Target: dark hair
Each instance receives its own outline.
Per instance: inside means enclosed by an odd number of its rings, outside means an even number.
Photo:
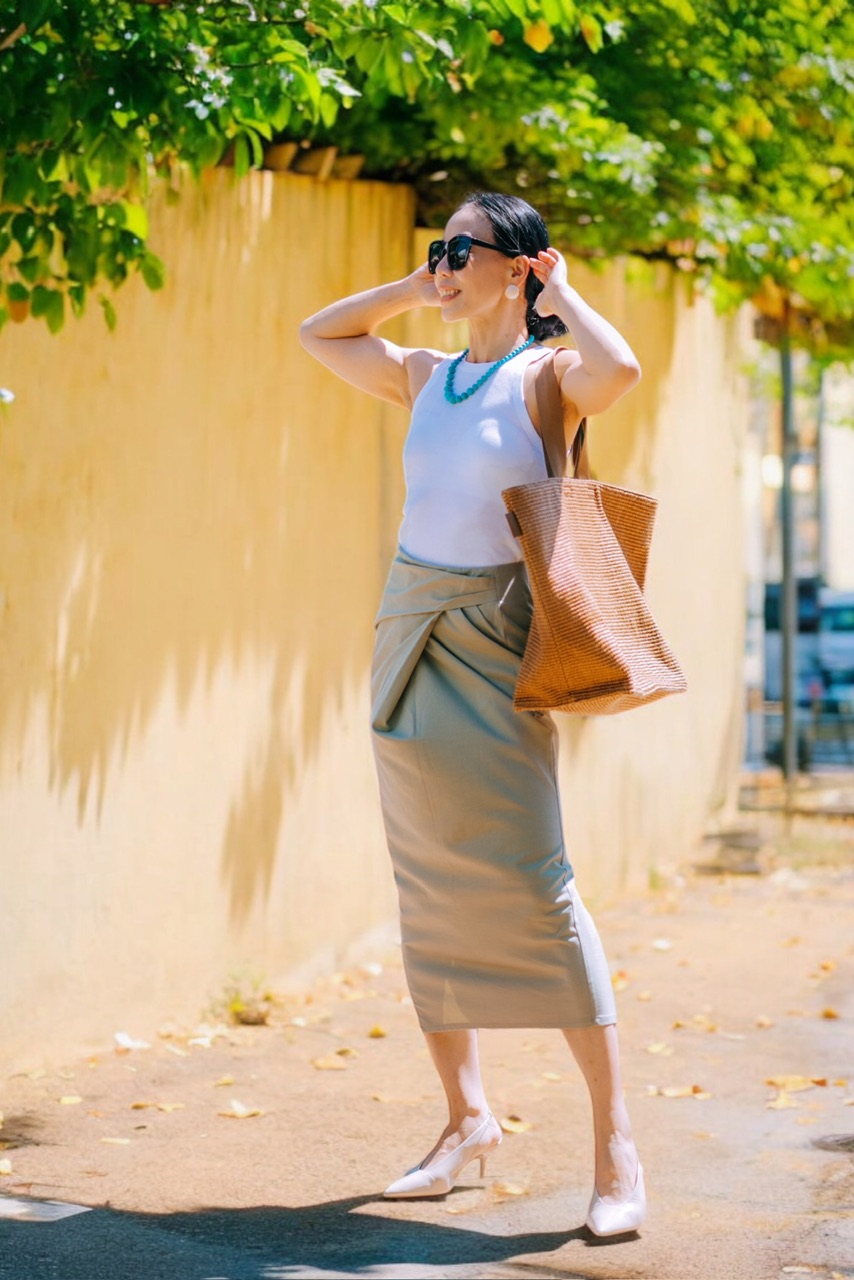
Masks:
[[[519,247],[527,256],[534,257],[550,245],[548,231],[542,218],[534,208],[519,197],[489,192],[474,192],[467,196],[460,207],[473,206],[481,211],[490,222],[497,244],[509,249]],[[567,333],[566,327],[557,315],[542,317],[535,310],[535,300],[544,287],[532,271],[528,271],[525,288],[527,307],[526,321],[528,330],[538,341]]]

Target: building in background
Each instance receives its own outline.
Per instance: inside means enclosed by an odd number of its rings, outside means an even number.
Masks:
[[[822,372],[804,351],[794,353],[795,418],[798,448],[792,473],[795,557],[798,603],[798,630],[794,649],[800,765],[854,762],[854,735],[847,721],[854,718],[854,593],[854,548],[854,374],[839,364]],[[746,541],[747,613],[745,667],[746,703],[745,762],[756,768],[779,758],[782,688],[782,644],[780,609],[782,570],[781,490],[783,473],[778,351],[764,347],[753,371],[754,402],[748,432],[743,473],[747,534]]]

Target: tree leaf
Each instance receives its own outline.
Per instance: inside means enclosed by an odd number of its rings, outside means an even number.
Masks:
[[[148,288],[155,291],[161,289],[165,283],[165,267],[161,260],[153,253],[147,252],[141,262],[141,273]]]
[[[63,293],[56,290],[50,292],[49,300],[45,314],[49,330],[53,334],[57,333],[63,326],[65,317],[65,299]]]
[[[241,133],[236,137],[234,145],[234,167],[235,173],[238,178],[246,176],[250,168],[250,153],[249,142],[245,133]]]
[[[125,201],[122,206],[125,216],[124,226],[126,230],[143,240],[147,239],[149,231],[148,215],[146,209],[141,205]]]
[[[117,317],[115,309],[111,301],[106,297],[102,295],[99,299],[108,329],[111,333],[115,330],[117,322]]]
[[[28,33],[33,34],[40,28],[47,18],[53,5],[54,0],[21,0],[17,6],[17,18],[26,25]]]

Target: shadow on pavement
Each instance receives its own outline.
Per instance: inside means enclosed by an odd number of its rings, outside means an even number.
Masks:
[[[4,1280],[187,1280],[281,1280],[322,1275],[399,1276],[405,1267],[436,1268],[438,1274],[449,1274],[452,1268],[464,1267],[468,1275],[495,1273],[485,1268],[500,1266],[501,1276],[543,1276],[560,1280],[588,1280],[588,1273],[557,1265],[544,1267],[510,1259],[556,1251],[572,1240],[588,1245],[593,1239],[584,1227],[565,1231],[494,1235],[464,1227],[394,1219],[360,1210],[378,1202],[375,1197],[357,1197],[296,1208],[262,1206],[246,1209],[207,1208],[164,1215],[133,1213],[102,1209],[48,1225],[0,1222],[0,1277]]]

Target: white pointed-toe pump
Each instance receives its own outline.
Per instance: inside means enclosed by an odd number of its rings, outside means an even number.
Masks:
[[[489,1152],[500,1144],[502,1137],[500,1127],[489,1112],[485,1119],[471,1135],[450,1152],[426,1167],[419,1165],[386,1188],[383,1194],[385,1198],[435,1197],[447,1194],[453,1187],[457,1178],[467,1164],[476,1159],[480,1160],[480,1175],[484,1176],[486,1159]]]
[[[646,1199],[642,1165],[639,1162],[635,1186],[631,1193],[624,1200],[614,1201],[610,1196],[607,1200],[600,1197],[595,1185],[585,1224],[595,1236],[606,1237],[638,1230],[646,1218]]]

